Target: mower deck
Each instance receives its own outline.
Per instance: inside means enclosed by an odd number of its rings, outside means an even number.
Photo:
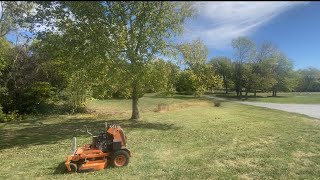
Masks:
[[[107,156],[111,153],[105,153],[103,152],[99,149],[90,149],[90,144],[86,145],[78,148],[74,155],[68,156],[66,161],[65,164],[68,171],[79,171],[79,172],[87,170],[101,170],[106,168],[108,164],[108,161],[106,160]],[[71,163],[76,164],[78,169],[76,170],[72,170],[70,164]],[[81,160],[85,160],[83,162],[79,161]],[[74,162],[78,162],[79,163],[74,163]]]

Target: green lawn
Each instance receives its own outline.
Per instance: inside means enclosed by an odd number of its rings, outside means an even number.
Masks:
[[[142,115],[142,120],[138,122],[127,121],[130,116],[130,101],[125,100],[93,101],[88,105],[92,110],[91,114],[48,116],[31,117],[19,123],[0,124],[0,165],[0,179],[147,179],[285,179],[316,179],[320,177],[320,124],[318,120],[295,114],[243,105],[231,102],[223,102],[221,107],[214,107],[210,101],[196,99],[191,97],[177,96],[170,98],[157,98],[148,96],[141,99]],[[129,165],[123,168],[111,168],[101,171],[86,173],[65,174],[64,160],[71,152],[71,143],[73,135],[78,137],[78,145],[92,141],[91,137],[85,133],[84,125],[88,125],[92,133],[103,129],[105,121],[114,121],[123,127],[128,139],[128,144],[132,154]],[[169,111],[155,112],[158,103],[169,103]]]
[[[294,93],[277,93],[277,97],[271,97],[272,93],[257,93],[257,97],[254,97],[253,93],[249,93],[248,95],[248,99],[244,100],[247,101],[261,102],[272,103],[285,103],[304,104],[320,104],[320,93],[308,93],[304,92],[300,93],[296,92]],[[212,95],[214,95],[214,96],[227,98],[229,99],[238,100],[238,99],[235,94],[236,93],[225,94],[221,93],[217,93]]]

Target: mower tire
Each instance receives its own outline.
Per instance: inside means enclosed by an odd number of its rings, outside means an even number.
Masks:
[[[119,150],[115,152],[114,153],[111,158],[111,165],[114,167],[120,167],[127,166],[129,162],[129,154],[124,150]]]
[[[73,163],[70,163],[71,172],[77,172],[78,171],[78,167],[77,164]]]

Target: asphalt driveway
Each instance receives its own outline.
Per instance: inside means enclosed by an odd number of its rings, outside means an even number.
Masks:
[[[242,104],[243,104],[256,106],[269,108],[271,109],[275,109],[290,112],[302,114],[306,115],[311,117],[320,119],[320,104],[316,105],[302,104],[286,104],[270,103],[252,102],[238,102]]]
[[[253,102],[233,101],[239,103],[249,105],[274,109],[290,112],[307,115],[308,116],[315,118],[320,119],[320,104],[312,104],[314,105],[306,104],[287,104],[271,103]],[[204,95],[204,97],[211,98],[219,100],[226,100],[225,98],[211,97],[213,96]]]

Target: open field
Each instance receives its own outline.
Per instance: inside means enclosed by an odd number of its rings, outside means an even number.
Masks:
[[[0,156],[1,162],[0,179],[140,179],[295,179],[317,179],[320,175],[320,121],[305,116],[229,102],[223,102],[221,107],[214,107],[211,101],[184,96],[177,96],[169,98],[156,98],[148,95],[140,100],[142,120],[137,122],[129,121],[131,104],[129,100],[94,101],[90,103],[91,113],[72,115],[57,115],[30,117],[18,123],[0,124]],[[105,121],[116,122],[124,128],[132,155],[129,165],[123,168],[111,168],[101,171],[86,173],[65,174],[64,159],[70,152],[72,136],[78,136],[78,145],[90,142],[91,138],[85,131],[84,125],[88,125],[91,132],[97,132],[103,129]],[[161,112],[157,112],[158,103],[167,103],[169,108]]]
[[[244,100],[247,101],[262,102],[271,103],[282,103],[287,104],[285,103],[300,104],[320,104],[320,92],[314,92],[310,93],[304,92],[298,93],[300,92],[293,92],[291,93],[277,93],[277,97],[272,97],[272,93],[257,93],[257,97],[254,97],[253,93],[248,93],[248,98]],[[209,94],[214,96],[226,98],[234,100],[239,100],[234,91],[229,94],[225,94],[221,92],[217,92],[219,93]]]

